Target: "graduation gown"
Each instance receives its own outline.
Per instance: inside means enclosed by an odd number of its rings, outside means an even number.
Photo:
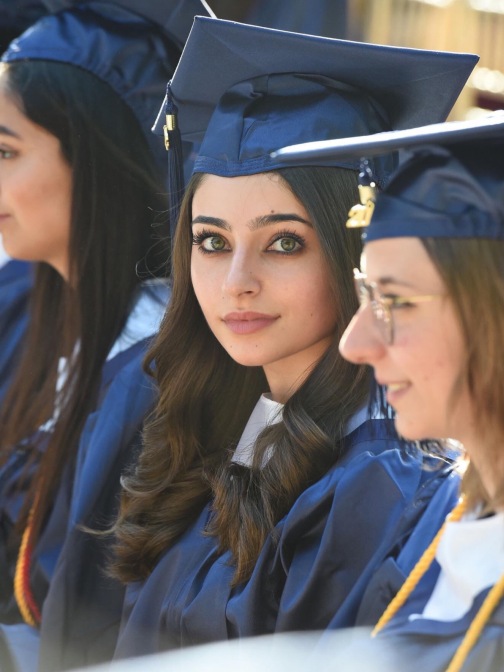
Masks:
[[[0,400],[4,395],[16,366],[19,356],[21,342],[28,323],[28,303],[33,280],[32,272],[33,268],[31,264],[12,260],[0,266]]]
[[[367,650],[371,671],[373,660],[394,665],[390,669],[406,669],[410,672],[445,672],[489,590],[484,590],[475,599],[471,608],[463,617],[456,621],[443,621],[424,619],[410,621],[403,619],[404,613],[391,624],[371,642]],[[468,655],[462,668],[463,672],[501,672],[504,668],[504,604],[501,602],[487,622],[483,631]],[[421,597],[418,592],[414,603]]]
[[[98,403],[86,421],[79,443],[75,465],[65,471],[53,508],[33,553],[30,585],[39,605],[43,605],[41,630],[35,633],[26,625],[6,625],[19,623],[21,619],[13,596],[12,585],[18,549],[8,549],[4,541],[0,546],[0,572],[10,579],[0,582],[0,670],[35,670],[34,661],[40,656],[39,670],[57,670],[110,659],[113,652],[120,618],[123,596],[123,586],[105,576],[107,539],[89,534],[85,528],[103,530],[113,522],[118,506],[121,473],[132,459],[140,445],[140,433],[145,416],[152,409],[155,398],[153,384],[142,371],[142,362],[153,332],[147,328],[149,335],[144,335],[107,360],[104,366]],[[26,452],[17,451],[0,472],[0,518],[2,534],[6,534],[14,524],[22,503],[23,493],[13,493],[26,458]],[[145,322],[157,325],[164,311],[168,293],[167,286],[156,286],[154,316],[145,316]],[[39,435],[38,450],[44,450],[44,437]]]
[[[402,444],[394,439],[390,420],[366,420],[345,438],[345,455],[319,481],[301,493],[289,512],[276,526],[278,544],[267,538],[250,579],[237,587],[230,588],[233,569],[229,552],[219,557],[214,538],[203,535],[210,516],[209,505],[203,509],[198,519],[163,556],[147,580],[131,584],[127,590],[122,628],[116,652],[117,658],[146,654],[193,644],[277,632],[346,627],[355,623],[362,596],[376,569],[390,556],[396,556],[409,538],[416,523],[425,516],[431,498],[439,492],[437,504],[446,513],[453,505],[457,495],[458,479],[446,468],[430,471],[422,469],[425,459],[418,453],[407,452]],[[421,553],[428,541],[421,541]]]
[[[437,618],[417,617],[409,618],[413,615],[423,614],[425,607],[431,598],[440,574],[440,565],[434,560],[431,566],[395,617],[379,634],[374,642],[369,644],[366,655],[370,664],[375,660],[390,662],[394,669],[406,669],[410,672],[444,672],[447,668],[488,593],[491,586],[478,591],[472,598],[469,609],[452,620],[441,620]],[[487,622],[482,633],[469,653],[463,666],[463,672],[497,672],[504,669],[504,602],[501,601]],[[390,559],[377,573],[367,592],[376,596],[380,591],[385,603],[397,592],[419,557],[412,544],[407,544],[396,560]],[[369,609],[368,594],[362,606]]]

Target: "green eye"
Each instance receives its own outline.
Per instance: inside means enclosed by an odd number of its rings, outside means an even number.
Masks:
[[[291,252],[296,248],[297,242],[291,238],[284,238],[280,240],[280,245],[283,250],[287,252]]]
[[[225,247],[225,242],[223,238],[219,236],[213,236],[206,239],[203,245],[206,249],[216,251],[222,251]]]
[[[224,248],[224,242],[222,238],[218,237],[215,237],[211,239],[211,244],[214,250],[220,250]]]
[[[283,253],[288,254],[295,253],[303,247],[303,241],[296,236],[283,234],[279,236],[270,246],[271,251]]]

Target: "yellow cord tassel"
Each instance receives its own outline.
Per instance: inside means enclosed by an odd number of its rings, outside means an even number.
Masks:
[[[479,637],[484,627],[504,593],[504,574],[489,592],[478,612],[473,620],[446,671],[447,672],[459,672],[461,669],[470,651]]]
[[[435,556],[440,541],[445,529],[447,522],[454,522],[459,521],[465,511],[465,503],[462,499],[447,518],[445,522],[431,543],[415,566],[394,598],[387,607],[372,632],[373,637],[384,628],[387,623],[393,618],[406,601],[430,566]],[[469,627],[463,639],[445,672],[460,672],[470,651],[478,639],[485,625],[504,594],[504,574],[489,592],[478,612]]]
[[[430,566],[434,558],[441,538],[444,532],[447,522],[452,522],[460,520],[465,510],[465,503],[462,499],[448,516],[445,522],[436,535],[430,545],[426,550],[409,575],[396,595],[389,604],[375,626],[372,632],[372,637],[376,636],[395,615],[404,604]]]
[[[19,609],[23,619],[29,626],[36,627],[38,623],[35,617],[39,615],[36,605],[33,606],[37,613],[32,613],[26,593],[26,584],[29,583],[29,575],[31,551],[29,547],[31,539],[32,522],[34,509],[32,508],[29,514],[26,527],[23,533],[17,560],[14,581],[14,595]]]

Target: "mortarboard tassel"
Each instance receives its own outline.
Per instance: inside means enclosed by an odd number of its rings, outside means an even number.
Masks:
[[[367,159],[361,159],[358,188],[360,197],[360,203],[353,206],[348,214],[348,219],[346,225],[347,228],[358,228],[367,227],[370,223],[375,204],[376,188],[376,183]]]
[[[184,192],[184,183],[183,162],[182,145],[180,132],[178,126],[177,114],[178,110],[173,100],[171,89],[171,81],[167,86],[165,111],[166,119],[165,124],[163,128],[164,134],[165,147],[168,152],[168,199],[169,207],[170,229],[172,240],[174,236],[177,224],[179,213],[181,200]]]

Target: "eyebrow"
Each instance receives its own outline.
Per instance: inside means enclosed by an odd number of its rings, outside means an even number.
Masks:
[[[12,137],[14,137],[20,139],[20,138],[19,134],[18,134],[8,127],[1,125],[0,126],[0,135],[6,135]]]
[[[281,214],[283,213],[273,214],[272,214],[259,217],[252,221],[249,227],[252,231],[254,231],[269,225],[285,222],[298,222],[313,228],[311,223],[295,213],[289,213]]]
[[[397,279],[392,276],[384,276],[376,279],[376,284],[382,286],[393,285],[397,285],[406,287],[411,289],[415,289],[415,285],[402,280]]]
[[[273,214],[261,216],[256,218],[250,222],[249,227],[251,231],[255,231],[264,227],[284,222],[295,221],[313,228],[311,222],[294,213],[280,213],[276,214]],[[192,225],[201,224],[205,224],[212,225],[225,230],[230,231],[231,227],[224,219],[201,215],[192,220]]]

